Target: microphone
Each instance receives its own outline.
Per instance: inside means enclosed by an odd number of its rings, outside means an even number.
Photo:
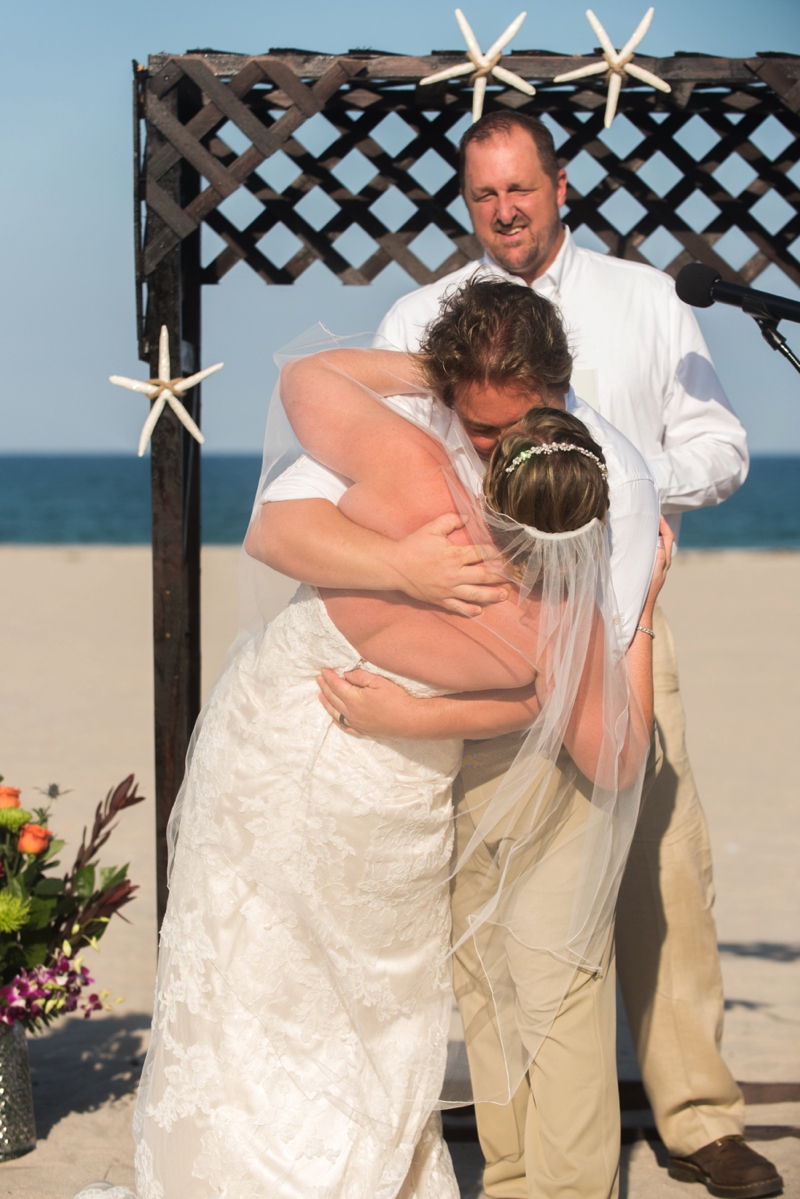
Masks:
[[[678,297],[684,302],[694,307],[705,308],[717,302],[739,307],[742,311],[760,321],[776,322],[786,320],[800,323],[800,302],[724,281],[716,268],[695,261],[683,267],[676,278],[676,289]]]

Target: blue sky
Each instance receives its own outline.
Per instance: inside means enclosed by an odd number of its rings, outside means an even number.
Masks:
[[[4,0],[1,25],[6,54],[0,85],[2,160],[2,395],[0,402],[0,451],[133,451],[146,410],[144,399],[107,384],[110,372],[143,377],[135,346],[132,236],[130,62],[161,50],[179,52],[198,46],[253,53],[288,44],[331,52],[362,46],[415,54],[462,44],[451,2],[406,0],[401,4],[299,0],[289,4],[266,0],[27,0],[23,5]],[[388,306],[414,284],[399,268],[388,268],[370,288],[345,288],[321,266],[312,267],[293,288],[267,287],[243,264],[215,288],[204,289],[204,365],[223,359],[227,367],[205,386],[203,422],[209,451],[259,451],[274,374],[272,352],[319,319],[340,333],[374,330]],[[762,342],[753,323],[737,311],[717,306],[699,315],[721,376],[756,450],[800,452],[800,377]],[[659,5],[641,51],[661,56],[682,49],[737,57],[775,48],[800,53],[800,5],[794,0],[673,0]],[[514,45],[586,53],[596,42],[585,16],[585,0],[533,5]],[[482,45],[490,43],[519,10],[515,3],[468,0],[462,5]],[[647,0],[596,0],[595,10],[617,46],[627,39],[647,6]],[[800,292],[776,268],[769,268],[755,286],[800,298]],[[800,351],[800,327],[784,326],[791,345]]]

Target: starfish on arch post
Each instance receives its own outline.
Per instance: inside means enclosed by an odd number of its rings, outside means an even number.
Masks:
[[[142,429],[138,446],[138,456],[142,457],[158,420],[168,403],[189,433],[202,445],[206,439],[182,403],[182,396],[194,386],[223,367],[221,362],[187,377],[171,378],[170,373],[170,358],[168,328],[164,325],[161,329],[159,339],[159,366],[157,378],[144,381],[113,375],[108,378],[111,383],[145,395],[154,402]]]
[[[456,7],[455,15],[467,45],[467,62],[437,72],[420,80],[420,86],[450,79],[472,73],[473,90],[472,123],[479,121],[482,114],[487,83],[489,74],[531,97],[535,94],[535,88],[515,73],[499,65],[502,55],[502,51],[518,31],[528,14],[523,11],[483,55],[476,38],[462,11]]]
[[[603,60],[554,77],[553,83],[563,83],[606,72],[608,85],[608,92],[604,122],[605,129],[610,127],[616,114],[618,98],[625,75],[629,75],[665,93],[672,92],[670,85],[652,73],[632,62],[635,48],[643,39],[650,25],[655,9],[650,7],[632,36],[620,51],[616,50],[606,32],[592,10],[587,10],[586,15],[600,42],[603,52]]]

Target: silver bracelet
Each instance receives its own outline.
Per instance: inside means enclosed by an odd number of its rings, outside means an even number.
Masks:
[[[655,640],[655,633],[653,630],[640,625],[638,625],[636,631],[640,631],[648,635],[651,639]]]

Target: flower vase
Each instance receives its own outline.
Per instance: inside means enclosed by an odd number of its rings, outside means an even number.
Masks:
[[[15,1021],[12,1025],[0,1024],[0,1161],[20,1157],[36,1148],[36,1133],[26,1034],[21,1023]]]

